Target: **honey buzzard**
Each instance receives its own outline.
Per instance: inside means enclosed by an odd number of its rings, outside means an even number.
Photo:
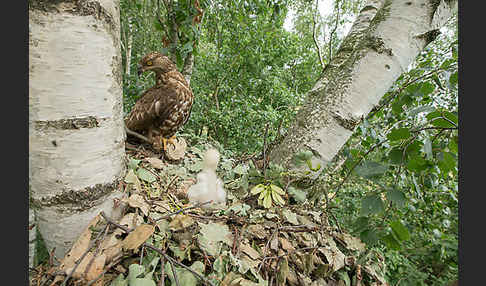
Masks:
[[[146,71],[154,71],[156,80],[155,85],[146,91],[138,100],[125,121],[126,126],[129,130],[145,134],[149,140],[156,148],[160,150],[161,146],[166,152],[168,143],[174,144],[175,132],[187,122],[191,112],[193,101],[193,94],[189,85],[182,74],[177,70],[176,66],[168,57],[156,52],[152,52],[141,59],[138,68],[138,75]]]

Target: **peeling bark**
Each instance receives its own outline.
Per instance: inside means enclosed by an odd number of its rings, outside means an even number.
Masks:
[[[113,215],[118,213],[113,200],[121,197],[117,183],[124,173],[124,148],[125,134],[123,125],[121,75],[119,0],[63,1],[52,1],[30,0],[29,5],[29,182],[31,190],[30,205],[34,209],[39,230],[49,250],[55,249],[55,256],[61,258],[91,219],[101,211]]]
[[[364,6],[335,56],[327,66],[313,88],[308,93],[304,103],[284,140],[271,152],[270,157],[273,162],[291,167],[291,157],[299,151],[310,150],[322,166],[326,166],[334,157],[349,138],[363,117],[365,117],[397,79],[407,68],[421,51],[436,37],[438,29],[446,23],[457,7],[457,0],[371,0]]]

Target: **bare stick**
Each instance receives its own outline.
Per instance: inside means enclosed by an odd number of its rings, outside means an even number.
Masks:
[[[86,268],[83,274],[85,276],[88,272],[92,265],[94,260],[99,253],[101,249],[101,247],[100,249],[101,244],[99,244],[93,256],[90,261],[86,267]],[[105,238],[107,234],[109,227],[108,227],[109,225],[107,224],[104,229],[103,234],[103,238],[102,236],[101,240],[102,242]]]
[[[208,280],[204,277],[202,276],[198,273],[193,270],[189,267],[179,262],[166,254],[166,253],[152,245],[148,243],[144,243],[145,246],[157,252],[163,256],[171,263],[177,264],[177,265],[182,267],[190,272],[199,279],[207,284],[212,285],[210,286],[215,286],[212,282]]]
[[[263,173],[265,177],[267,166],[267,160],[266,156],[267,147],[267,143],[268,127],[269,127],[268,122],[265,127],[264,139],[263,154]]]
[[[120,262],[123,258],[124,257],[121,257],[113,261],[109,264],[108,265],[103,272],[99,274],[96,278],[90,281],[85,285],[88,286],[89,286],[93,284],[97,281],[112,267]]]
[[[130,229],[117,223],[116,223],[110,218],[102,211],[101,214],[106,221],[125,231],[127,233],[129,233],[134,230],[132,229]]]
[[[171,270],[173,274],[176,286],[180,286],[180,285],[177,274],[176,275],[175,267],[172,261],[169,260],[170,266],[171,266]]]
[[[161,286],[165,285],[165,257],[162,256],[161,261],[161,277],[159,283],[159,285],[157,286]]]
[[[210,203],[214,201],[210,200],[203,203],[199,203],[193,206],[181,209],[177,211],[173,212],[161,217],[154,220],[154,221],[158,221],[159,220],[168,218],[173,215],[178,214],[180,213],[191,209],[198,208],[202,206]]]
[[[313,18],[313,39],[318,53],[318,57],[322,68],[325,68],[325,64],[324,64],[322,56],[321,51],[316,35],[317,23],[316,21],[318,9],[318,1],[320,0],[316,0],[315,4],[315,8]],[[281,122],[283,122],[282,120]]]
[[[65,286],[67,282],[80,264],[81,262],[85,257],[89,251],[90,249],[99,238],[105,231],[105,230],[108,226],[108,224],[107,223],[104,230],[100,232],[94,240],[90,242],[88,248],[79,259],[76,263],[73,268],[70,272],[66,277],[61,285],[61,286]]]
[[[140,134],[129,129],[125,126],[125,129],[126,133],[138,138],[148,143],[152,144],[152,142],[146,137]]]
[[[273,239],[276,234],[278,235],[279,228],[275,228],[274,232],[271,234],[270,238],[265,245],[263,252],[263,258],[261,262],[259,264],[258,270],[257,272],[259,273],[264,263],[264,262],[266,255],[267,250],[270,243]]]

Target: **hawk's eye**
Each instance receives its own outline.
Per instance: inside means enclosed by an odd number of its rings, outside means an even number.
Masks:
[[[152,65],[152,61],[148,61],[146,64],[149,66],[151,66]]]

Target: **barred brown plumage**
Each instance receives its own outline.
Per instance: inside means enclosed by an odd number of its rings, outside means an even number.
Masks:
[[[193,94],[189,85],[182,74],[177,70],[176,66],[168,57],[157,52],[152,52],[141,59],[138,69],[139,74],[146,71],[154,71],[156,78],[156,84],[145,92],[138,100],[125,121],[126,127],[130,130],[146,134],[148,138],[154,145],[158,149],[162,147],[166,151],[166,142],[170,143],[178,129],[186,123],[190,116],[193,102]]]

